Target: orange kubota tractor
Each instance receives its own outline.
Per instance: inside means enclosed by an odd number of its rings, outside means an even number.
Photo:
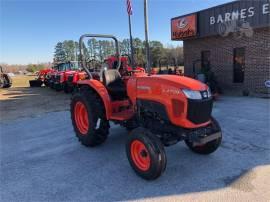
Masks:
[[[194,79],[182,76],[172,75],[151,75],[139,69],[135,69],[128,72],[126,76],[119,73],[121,61],[120,60],[118,41],[114,36],[106,35],[97,35],[87,34],[81,36],[79,42],[82,59],[82,66],[87,73],[87,79],[78,81],[78,89],[74,94],[71,101],[71,117],[74,130],[78,139],[83,145],[92,147],[97,146],[105,142],[109,133],[110,122],[122,125],[131,131],[127,139],[126,146],[126,154],[131,166],[138,175],[145,179],[152,180],[160,176],[166,168],[166,155],[163,147],[175,144],[180,141],[184,141],[193,152],[201,154],[209,154],[215,151],[220,145],[222,138],[221,128],[218,123],[211,115],[213,103],[211,93],[207,85]],[[88,37],[93,37],[112,38],[115,42],[116,52],[114,56],[118,58],[117,69],[112,69],[104,70],[99,78],[93,77],[91,72],[86,68],[85,63],[83,49],[83,40]]]
[[[45,82],[47,74],[48,74],[53,70],[50,68],[46,69],[44,69],[40,70],[37,74],[37,78],[33,80],[29,80],[29,83],[30,87],[41,87],[43,84],[44,83],[47,87],[47,83]]]

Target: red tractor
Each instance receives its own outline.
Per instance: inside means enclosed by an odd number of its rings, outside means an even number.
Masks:
[[[73,127],[78,140],[85,146],[92,147],[97,146],[105,142],[109,134],[110,122],[124,126],[131,131],[126,142],[126,154],[131,166],[138,175],[145,179],[150,180],[158,178],[165,170],[167,161],[164,146],[170,146],[183,140],[193,152],[206,155],[215,151],[221,143],[222,137],[221,129],[218,123],[211,115],[213,104],[211,93],[207,85],[194,79],[182,76],[172,75],[151,75],[143,71],[134,69],[129,72],[129,75],[123,76],[119,72],[121,64],[119,52],[118,41],[114,36],[108,35],[97,35],[85,34],[80,37],[79,45],[82,58],[82,66],[87,74],[87,79],[78,81],[78,88],[72,97],[70,110]],[[115,42],[116,52],[115,56],[118,60],[116,69],[109,69],[102,72],[100,78],[94,78],[92,73],[86,67],[86,63],[84,57],[83,40],[89,37],[93,37],[112,38]]]
[[[44,83],[47,87],[48,83],[46,82],[46,78],[47,74],[48,74],[52,71],[53,71],[52,69],[48,68],[49,69],[44,69],[39,71],[37,75],[37,78],[33,80],[29,80],[30,87],[41,87],[43,84]]]
[[[69,61],[71,62],[61,63],[57,64],[57,70],[53,78],[53,88],[58,91],[64,90],[64,92],[68,93],[72,91],[72,90],[67,84],[68,78],[69,76],[74,74],[75,72],[79,70],[78,62],[73,62]]]

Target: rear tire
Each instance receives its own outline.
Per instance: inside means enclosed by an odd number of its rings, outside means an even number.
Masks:
[[[147,180],[153,180],[159,177],[164,171],[166,167],[166,156],[163,145],[158,137],[153,134],[146,128],[139,127],[139,128],[134,129],[128,137],[126,144],[126,153],[130,164],[133,169],[137,175]]]
[[[104,107],[102,101],[97,94],[86,88],[82,88],[72,96],[71,105],[71,117],[74,130],[78,139],[83,145],[93,147],[102,144],[106,140],[109,133],[109,121],[106,119]]]
[[[203,145],[201,145],[193,146],[193,143],[188,141],[189,140],[185,140],[186,145],[190,148],[189,149],[195,153],[200,154],[207,155],[212,153],[217,150],[217,149],[220,145],[222,140],[222,133],[221,133],[221,137],[212,141],[209,142]],[[221,129],[219,123],[213,118],[211,119],[212,123],[211,122],[214,133],[215,132],[221,131]]]
[[[12,80],[9,75],[5,74],[4,74],[3,78],[4,76],[3,80],[4,78],[4,83],[3,88],[10,88],[12,84]]]

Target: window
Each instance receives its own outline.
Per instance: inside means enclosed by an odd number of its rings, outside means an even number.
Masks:
[[[243,83],[244,81],[245,63],[245,48],[241,47],[243,48],[236,48],[234,49],[233,60],[233,82],[236,83]]]
[[[201,65],[202,71],[207,70],[211,69],[210,68],[210,51],[202,51],[201,54]]]

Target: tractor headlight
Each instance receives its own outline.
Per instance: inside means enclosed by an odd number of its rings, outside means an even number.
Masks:
[[[198,100],[202,99],[202,95],[201,95],[200,91],[196,91],[185,89],[182,90],[184,94],[185,94],[187,98],[191,99],[195,99]]]

